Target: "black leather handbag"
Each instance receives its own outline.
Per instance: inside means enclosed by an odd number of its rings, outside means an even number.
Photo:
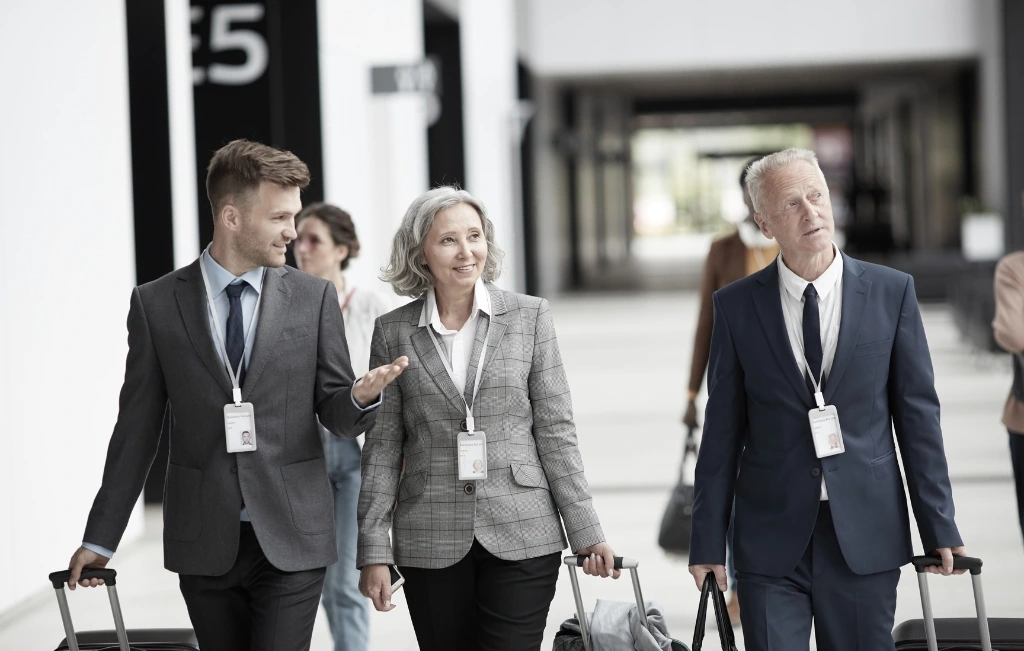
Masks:
[[[684,469],[690,454],[696,457],[698,451],[694,429],[689,427],[680,466],[679,479],[672,491],[660,525],[658,540],[659,546],[667,552],[675,554],[687,554],[690,546],[690,536],[692,525],[692,511],[694,495],[694,487],[685,480]]]
[[[701,651],[705,635],[707,604],[709,595],[713,603],[722,651],[738,651],[735,640],[735,636],[726,606],[724,596],[718,586],[714,573],[710,571],[706,576],[703,586],[699,605],[692,646],[692,651]]]

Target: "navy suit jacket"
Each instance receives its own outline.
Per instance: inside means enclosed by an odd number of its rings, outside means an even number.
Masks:
[[[963,544],[954,521],[954,507],[942,439],[933,370],[912,277],[904,273],[844,256],[841,320],[837,351],[824,391],[825,402],[836,406],[847,450],[842,454],[818,460],[811,437],[808,412],[816,405],[795,359],[786,329],[780,297],[778,262],[716,292],[709,372],[709,392],[703,437],[696,470],[690,564],[725,564],[726,533],[735,496],[735,565],[739,571],[782,578],[796,568],[811,538],[819,506],[820,484],[824,475],[839,544],[849,567],[860,575],[895,569],[909,562],[912,556],[908,508],[894,443],[898,440],[914,512],[925,550]]]

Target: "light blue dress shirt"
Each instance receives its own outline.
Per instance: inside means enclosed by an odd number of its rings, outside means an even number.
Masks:
[[[210,286],[210,290],[216,310],[216,320],[213,313],[208,310],[211,333],[215,327],[226,340],[226,326],[230,308],[230,301],[226,291],[227,286],[241,280],[248,284],[240,296],[243,321],[243,331],[246,336],[244,356],[247,369],[256,335],[255,330],[258,325],[258,321],[253,325],[254,312],[262,288],[265,268],[261,267],[251,270],[240,276],[235,276],[214,260],[207,249],[201,254],[201,261],[206,271]],[[110,558],[114,552],[104,547],[83,541],[84,548]],[[358,405],[352,395],[353,404],[362,411],[369,411],[379,406],[382,401],[382,394],[376,403],[364,408]],[[220,344],[214,334],[214,344],[221,362],[224,363],[224,354]],[[243,506],[239,517],[243,521],[250,521],[247,511]],[[254,331],[250,333],[250,325]]]

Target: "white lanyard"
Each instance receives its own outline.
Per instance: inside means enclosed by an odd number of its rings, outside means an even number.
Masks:
[[[223,362],[228,371],[232,384],[233,389],[232,393],[235,406],[241,405],[241,389],[239,383],[240,370],[245,362],[245,348],[253,331],[258,315],[263,292],[259,291],[257,301],[247,330],[244,337],[243,353],[237,370],[232,368],[226,348],[224,337],[219,330],[219,320],[204,262],[201,254],[200,265],[201,273],[203,278],[209,310],[212,314],[214,323],[214,331],[219,344]],[[264,268],[261,286],[265,281],[266,268]],[[209,248],[208,246],[203,255],[209,256]]]
[[[810,379],[814,388],[814,398],[818,408],[823,409],[825,405],[821,385],[824,378],[826,353],[835,342],[833,338],[837,339],[836,328],[836,319],[838,315],[839,301],[837,296],[832,305],[832,317],[822,350],[822,359],[819,377],[816,381],[806,359],[806,347],[803,338],[803,327],[797,329],[802,355],[798,361],[802,363],[802,370]],[[793,313],[795,308],[790,305],[790,301],[786,301],[792,322],[802,324],[802,316]],[[839,291],[840,287],[834,286],[831,291]]]
[[[478,363],[472,397],[472,403],[466,403],[466,425],[469,432],[475,432],[475,422],[472,413],[472,404],[475,404],[475,399],[479,391],[490,334],[489,321],[488,324],[488,331]],[[426,327],[431,338],[446,370],[454,383],[455,373],[444,348],[438,340],[436,335],[432,326],[428,323]],[[470,318],[481,318],[477,315]],[[463,401],[465,402],[465,398],[462,394]]]

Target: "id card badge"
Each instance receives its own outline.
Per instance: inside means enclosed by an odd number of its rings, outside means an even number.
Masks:
[[[481,480],[487,478],[487,466],[486,435],[483,431],[464,432],[459,433],[457,439],[457,447],[459,480]]]
[[[811,409],[808,413],[812,435],[817,457],[822,458],[844,453],[845,449],[841,428],[836,408],[832,405],[826,405],[821,408]]]
[[[254,411],[252,403],[244,402],[238,405],[232,404],[225,405],[224,412],[226,447],[229,453],[251,452],[257,450],[257,443],[255,426]]]

